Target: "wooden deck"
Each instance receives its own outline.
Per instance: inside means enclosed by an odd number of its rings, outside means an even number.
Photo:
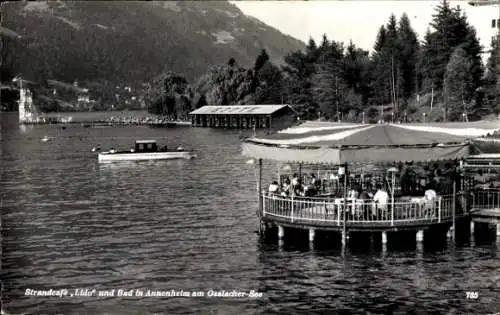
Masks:
[[[500,208],[493,208],[491,209],[477,209],[471,213],[471,220],[474,222],[489,223],[496,224],[500,224]]]

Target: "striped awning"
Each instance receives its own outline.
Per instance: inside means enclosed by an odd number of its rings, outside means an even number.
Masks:
[[[468,123],[418,124],[360,124],[317,122],[306,122],[298,126],[286,129],[265,137],[251,138],[244,141],[243,146],[243,155],[254,158],[260,158],[288,162],[340,164],[346,163],[387,162],[413,161],[417,162],[458,159],[466,157],[472,152],[471,140],[494,132],[500,128],[500,121],[483,121]]]

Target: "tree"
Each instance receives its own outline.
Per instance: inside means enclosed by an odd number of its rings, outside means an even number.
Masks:
[[[473,110],[473,103],[474,89],[473,80],[470,74],[473,65],[464,49],[461,47],[457,47],[451,57],[446,69],[446,73],[444,79],[445,111],[450,113],[450,119],[455,119],[459,117],[462,112]]]
[[[314,100],[318,105],[321,113],[327,118],[338,118],[337,106],[339,111],[345,109],[340,102],[342,92],[345,88],[345,84],[343,78],[343,51],[344,49],[341,43],[332,42],[328,48],[319,58],[318,62],[316,65],[316,72],[312,77],[311,92]]]
[[[378,32],[376,41],[374,45],[374,51],[377,53],[381,51],[385,44],[387,35],[386,34],[386,30],[384,25],[383,25],[379,28],[379,32]]]
[[[255,102],[258,104],[281,104],[282,100],[283,90],[283,78],[281,69],[274,65],[268,60],[259,70],[256,75],[257,85],[255,93]]]
[[[185,77],[179,74],[172,72],[167,72],[156,77],[146,91],[146,99],[148,111],[153,114],[171,116],[175,118],[179,115],[184,115],[186,110],[186,105],[178,101],[181,96],[189,97],[188,93],[188,83]]]
[[[375,52],[372,58],[373,81],[372,82],[371,87],[374,92],[372,100],[374,103],[380,105],[390,103],[396,101],[396,91],[399,90],[397,84],[401,82],[401,74],[399,70],[400,50],[398,40],[398,31],[396,18],[392,13],[386,26],[380,28],[374,48]]]
[[[369,85],[371,80],[369,52],[356,47],[351,41],[344,54],[343,63],[343,78],[348,88],[352,90],[352,92],[360,96],[362,101],[359,103],[366,105],[371,92]]]
[[[399,85],[401,89],[400,95],[406,99],[410,98],[414,91],[416,91],[416,81],[417,75],[416,71],[417,67],[419,50],[419,44],[417,35],[411,26],[410,21],[407,15],[403,14],[399,20],[398,29],[398,38],[400,51],[399,54],[399,70],[401,74]]]
[[[497,35],[492,41],[491,45],[492,49],[491,53],[487,61],[486,68],[486,73],[484,81],[484,86],[486,102],[486,106],[490,109],[490,111],[494,110],[498,112],[500,109],[498,102],[500,94],[500,82],[499,78],[500,72],[500,64],[499,60],[500,56],[500,36]]]
[[[313,100],[311,92],[311,84],[312,76],[315,71],[315,63],[317,59],[317,54],[315,46],[315,42],[311,40],[307,48],[308,54],[298,51],[290,52],[284,59],[285,63],[282,67],[283,73],[283,93],[286,98],[285,102],[289,104],[293,104],[302,118],[310,119],[317,118],[317,105]]]
[[[208,104],[215,105],[229,105],[254,103],[254,101],[248,98],[255,92],[256,84],[255,75],[253,69],[247,69],[240,66],[235,62],[232,66],[226,64],[211,67],[208,73],[201,77],[198,80],[194,87],[194,91],[201,96],[203,96]]]
[[[465,14],[461,11],[460,7],[451,8],[448,1],[444,0],[436,8],[436,12],[431,23],[432,30],[426,34],[423,49],[423,53],[422,74],[429,90],[432,86],[440,90],[443,86],[443,80],[449,60],[456,47],[461,46],[467,54],[469,59],[472,64],[471,73],[473,80],[473,85],[477,88],[481,83],[481,79],[483,72],[481,64],[480,50],[481,50],[474,28],[468,24]]]
[[[255,63],[254,69],[256,72],[259,71],[270,58],[265,49],[262,49],[261,53],[258,56]]]

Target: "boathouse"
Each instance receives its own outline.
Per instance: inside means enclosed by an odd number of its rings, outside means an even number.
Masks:
[[[190,113],[192,126],[197,127],[226,128],[236,128],[240,129],[251,128],[265,128],[282,129],[291,126],[296,120],[297,113],[291,106],[287,105],[221,105],[219,106],[204,106],[195,110]]]

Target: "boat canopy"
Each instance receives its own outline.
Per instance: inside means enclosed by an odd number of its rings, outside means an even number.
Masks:
[[[134,143],[139,144],[148,144],[157,143],[157,141],[155,140],[138,140]]]
[[[418,162],[426,162],[442,160],[451,160],[465,158],[477,150],[471,141],[475,138],[491,134],[500,129],[500,121],[482,121],[467,123],[391,124],[393,123],[370,124],[340,123],[309,121],[264,137],[247,138],[242,145],[242,152],[244,156],[285,162],[291,162],[319,164],[370,163],[387,163],[411,161]]]

